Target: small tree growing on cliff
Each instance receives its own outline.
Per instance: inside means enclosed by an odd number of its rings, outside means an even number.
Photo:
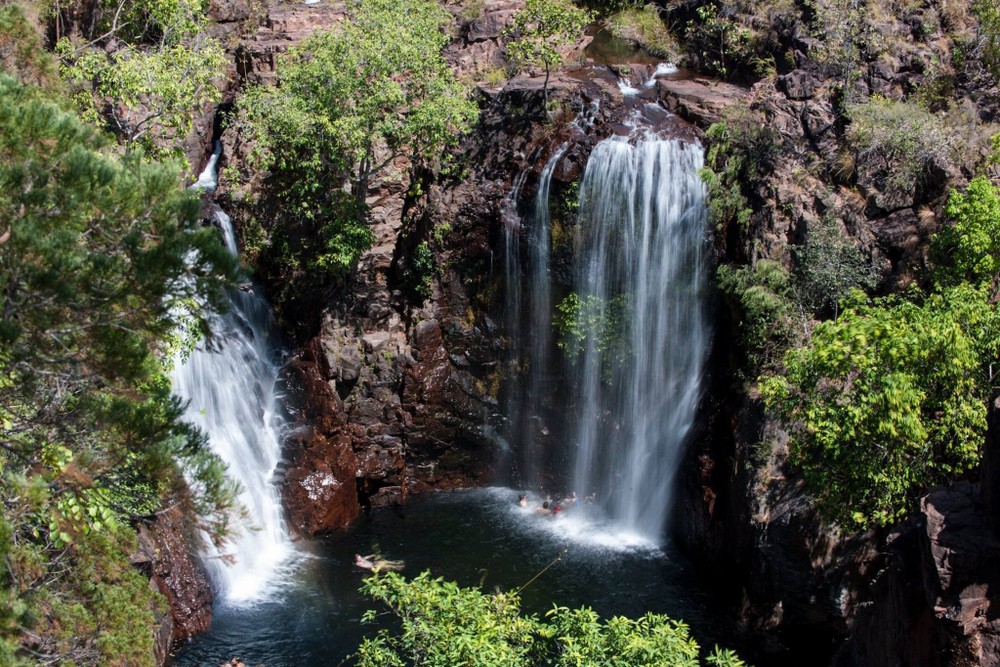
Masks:
[[[579,40],[587,26],[593,19],[591,12],[575,6],[571,0],[527,0],[524,8],[516,15],[513,25],[506,33],[513,39],[506,45],[508,56],[519,70],[539,64],[546,70],[543,90],[546,106],[548,102],[547,88],[552,67],[562,64],[561,49]]]
[[[278,198],[292,222],[314,225],[301,234],[321,241],[309,263],[315,267],[344,273],[372,240],[365,223],[365,203],[370,179],[400,157],[431,159],[473,126],[479,112],[441,54],[449,39],[443,30],[452,17],[430,0],[353,0],[347,3],[347,19],[331,31],[319,33],[303,41],[279,66],[279,87],[252,89],[240,104],[245,131],[256,140],[256,167],[270,171]],[[349,182],[352,196],[348,202],[336,185]]]

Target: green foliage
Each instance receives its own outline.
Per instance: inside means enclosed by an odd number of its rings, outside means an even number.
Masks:
[[[991,0],[976,0],[972,5],[972,11],[978,20],[975,54],[982,63],[991,73],[995,81],[1000,82],[1000,7]]]
[[[613,370],[624,362],[631,352],[627,335],[632,307],[627,295],[621,294],[606,300],[594,295],[581,295],[572,291],[557,306],[553,326],[557,334],[557,345],[572,359],[576,358],[591,346],[600,353],[602,361],[602,377],[609,382]]]
[[[180,420],[182,407],[173,397],[159,355],[183,312],[200,320],[225,301],[223,286],[235,268],[213,229],[199,226],[199,201],[180,187],[179,166],[149,162],[136,152],[120,157],[94,131],[36,91],[0,75],[0,238],[0,375],[0,630],[0,655],[27,648],[54,662],[115,664],[150,646],[154,595],[127,562],[131,521],[160,507],[167,496],[181,497],[186,471],[196,488],[190,507],[219,538],[223,537],[236,494],[219,460],[207,451],[202,435]]]
[[[743,105],[733,105],[724,111],[723,120],[710,126],[706,134],[709,144],[705,167],[700,174],[708,187],[709,219],[719,231],[735,222],[741,229],[747,229],[753,211],[743,191],[743,185],[755,182],[760,176],[768,171],[779,146],[777,134],[767,124],[759,113]]]
[[[724,78],[736,72],[741,64],[748,63],[755,52],[754,33],[733,14],[716,4],[709,2],[696,9],[697,20],[690,22],[687,29],[689,40],[704,67],[710,72]]]
[[[792,460],[800,467],[824,517],[854,528],[892,523],[906,514],[916,494],[935,484],[951,478],[977,465],[985,426],[985,364],[997,358],[1000,320],[982,290],[965,285],[928,296],[919,303],[896,298],[849,304],[838,320],[819,323],[806,346],[789,351],[785,356],[786,376],[766,378],[762,387],[768,405],[793,425]]]
[[[836,318],[839,302],[854,289],[870,290],[876,285],[877,275],[870,263],[866,261],[861,252],[848,236],[844,235],[837,220],[828,216],[818,223],[808,224],[805,243],[796,250],[797,263],[796,270],[800,303],[816,313],[832,310]]]
[[[450,38],[443,31],[451,16],[430,0],[373,0],[348,2],[348,18],[331,31],[318,33],[300,43],[280,64],[278,87],[250,89],[240,100],[239,128],[255,145],[252,161],[255,169],[268,172],[267,193],[279,206],[277,219],[266,222],[269,262],[285,273],[304,268],[339,281],[374,240],[365,218],[369,178],[390,171],[398,157],[432,163],[476,122],[478,111],[440,53]],[[350,183],[350,195],[339,186]]]
[[[984,175],[971,180],[964,194],[957,189],[951,192],[945,211],[953,224],[945,227],[935,238],[933,248],[938,259],[937,277],[940,282],[952,284],[965,281],[978,285],[992,286],[1000,273],[1000,188],[995,187]]]
[[[432,291],[432,280],[436,270],[436,263],[434,254],[428,242],[424,241],[416,246],[409,260],[409,267],[404,271],[404,276],[410,288],[419,296],[424,299],[430,298]]]
[[[521,69],[541,65],[546,74],[543,86],[546,106],[548,102],[547,87],[551,69],[562,63],[561,49],[573,44],[581,38],[586,27],[593,19],[592,13],[575,5],[571,0],[526,0],[525,6],[514,18],[513,26],[506,33],[511,39],[506,46],[508,56],[516,68]]]
[[[753,378],[762,371],[775,368],[784,352],[799,336],[801,316],[795,305],[795,288],[790,274],[777,262],[762,259],[753,267],[724,264],[718,268],[718,283],[729,304],[740,332],[741,348],[746,355],[745,365],[748,369],[748,377]]]
[[[423,573],[411,581],[391,571],[365,579],[361,592],[386,606],[401,622],[398,631],[384,630],[364,641],[355,657],[358,667],[400,667],[404,665],[500,667],[699,667],[699,648],[684,623],[654,613],[635,620],[618,616],[603,622],[592,609],[555,607],[547,613],[545,621],[520,614],[520,598],[516,592],[487,594]],[[718,667],[747,667],[733,652],[716,648],[704,663]],[[374,620],[375,611],[366,612],[364,620]]]
[[[979,125],[977,119],[969,118],[958,112],[942,117],[929,113],[914,103],[893,101],[875,96],[868,103],[848,107],[851,123],[847,131],[847,139],[856,154],[859,175],[870,180],[880,188],[879,202],[885,209],[913,203],[933,166],[940,170],[950,164],[963,165],[971,169],[988,143],[987,130]]]
[[[47,87],[54,87],[58,85],[58,69],[50,54],[43,48],[41,36],[26,16],[23,8],[18,4],[0,5],[0,70],[14,77],[21,83]]]
[[[140,147],[150,153],[181,155],[180,145],[193,128],[194,118],[210,105],[217,104],[222,95],[215,82],[226,75],[226,58],[222,48],[215,40],[198,35],[206,6],[200,0],[101,0],[86,7],[91,21],[57,40],[56,49],[62,63],[63,75],[75,91],[73,97],[85,119],[95,122],[102,122],[130,148]]]
[[[205,40],[195,47],[179,44],[151,50],[128,46],[109,54],[100,50],[88,49],[73,57],[67,57],[64,72],[67,80],[80,86],[93,83],[93,95],[83,96],[84,114],[92,118],[103,117],[115,134],[123,138],[128,146],[140,146],[152,153],[176,151],[192,129],[196,112],[218,103],[222,95],[213,83],[225,70],[226,56],[220,45],[212,40]],[[68,41],[62,41],[59,48],[65,53],[72,47]]]
[[[676,39],[669,31],[661,16],[661,9],[656,4],[648,4],[643,7],[629,7],[605,19],[604,25],[612,35],[640,46],[651,53],[670,59],[678,58],[682,51]]]

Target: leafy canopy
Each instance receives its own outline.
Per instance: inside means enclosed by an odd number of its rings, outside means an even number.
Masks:
[[[200,34],[206,5],[200,0],[104,0],[88,5],[87,11],[91,19],[85,26],[58,40],[55,50],[62,62],[63,75],[75,91],[74,97],[85,118],[96,123],[103,123],[129,147],[140,147],[150,153],[179,154],[179,145],[192,130],[195,117],[222,98],[215,81],[226,75],[225,52],[217,41]]]
[[[963,285],[927,296],[918,302],[895,298],[849,304],[837,320],[820,323],[805,346],[790,350],[785,357],[786,374],[765,379],[762,387],[767,405],[793,425],[791,453],[825,517],[855,527],[891,524],[911,509],[911,500],[922,490],[966,471],[978,463],[985,426],[984,364],[996,358],[1000,347],[1000,319],[983,290]]]
[[[357,667],[400,667],[411,664],[432,667],[452,667],[457,664],[481,667],[696,667],[700,666],[698,645],[689,635],[687,626],[664,615],[648,614],[636,620],[618,616],[603,622],[590,608],[553,607],[544,620],[520,613],[520,598],[516,592],[486,594],[475,588],[464,588],[424,572],[410,582],[397,573],[389,572],[365,579],[361,592],[386,606],[401,622],[397,631],[383,630],[364,641],[355,656]],[[747,667],[732,651],[715,648],[703,664],[719,667]],[[377,616],[374,610],[366,613],[363,620],[372,621]]]
[[[574,43],[581,38],[586,27],[593,19],[593,14],[588,10],[578,7],[570,0],[527,0],[523,9],[515,16],[513,24],[507,33],[511,40],[506,46],[508,56],[517,68],[522,69],[537,65],[543,66],[546,74],[544,86],[546,99],[550,70],[562,63],[561,49]]]
[[[333,30],[308,37],[280,63],[278,87],[251,89],[239,102],[241,131],[252,139],[255,145],[253,168],[269,174],[265,193],[277,201],[279,219],[268,223],[269,241],[263,252],[285,271],[303,268],[322,275],[343,276],[374,239],[366,223],[368,181],[404,156],[415,162],[433,162],[477,121],[478,110],[441,55],[449,39],[443,30],[452,17],[431,0],[353,0],[347,4],[347,18]],[[350,195],[341,188],[349,183]]]
[[[234,267],[213,229],[199,226],[199,201],[181,188],[178,165],[151,163],[136,152],[119,157],[94,130],[35,91],[0,73],[0,333],[0,658],[19,655],[25,646],[50,662],[116,663],[124,651],[145,651],[157,606],[145,580],[130,568],[126,555],[132,547],[131,522],[160,509],[166,498],[184,500],[184,469],[202,493],[186,500],[192,514],[222,537],[235,496],[220,461],[206,450],[202,435],[180,420],[181,406],[171,395],[163,359],[171,352],[165,343],[182,317],[199,319],[224,300],[222,287]]]
[[[965,193],[958,190],[952,190],[945,211],[954,224],[945,227],[934,241],[934,249],[938,257],[938,279],[947,282],[966,281],[979,285],[983,284],[992,285],[1000,271],[1000,189],[995,186],[983,175],[970,181]]]

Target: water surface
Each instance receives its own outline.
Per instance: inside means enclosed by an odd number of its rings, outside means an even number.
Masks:
[[[638,616],[650,610],[688,621],[694,637],[703,645],[731,644],[732,630],[724,619],[730,614],[713,607],[713,596],[704,590],[688,563],[669,547],[654,546],[635,534],[602,530],[599,519],[588,507],[571,508],[557,519],[545,518],[515,504],[516,492],[508,489],[482,489],[418,497],[406,507],[373,511],[333,537],[300,545],[312,555],[267,599],[250,605],[217,604],[213,628],[176,654],[175,665],[214,667],[237,656],[251,666],[280,667],[318,664],[337,665],[354,650],[364,635],[375,630],[358,622],[362,612],[374,605],[356,592],[366,572],[353,566],[353,554],[379,551],[385,558],[405,560],[404,575],[415,576],[425,569],[464,585],[506,590],[520,588],[548,566],[545,571],[522,591],[524,611],[541,614],[555,604],[569,606],[590,605],[604,617],[616,614]]]

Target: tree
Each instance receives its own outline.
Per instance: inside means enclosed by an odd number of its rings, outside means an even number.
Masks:
[[[792,426],[791,458],[802,470],[808,488],[825,518],[852,527],[891,524],[905,515],[916,495],[931,486],[953,478],[978,463],[986,424],[985,365],[998,356],[1000,318],[984,290],[964,285],[912,300],[887,298],[865,303],[860,292],[835,321],[819,323],[807,344],[785,354],[786,375],[763,379],[762,388],[767,404]]]
[[[447,667],[455,665],[474,665],[481,667],[699,667],[699,646],[689,635],[686,624],[652,612],[638,619],[615,617],[603,622],[592,609],[555,607],[542,619],[520,613],[520,598],[516,592],[488,594],[436,578],[426,571],[411,581],[389,571],[365,579],[361,592],[386,606],[401,621],[399,631],[384,630],[364,640],[355,657],[358,667],[400,667],[408,664]],[[716,667],[747,667],[732,651],[715,648],[704,663]],[[374,620],[376,611],[366,612],[364,621]]]
[[[876,274],[870,263],[866,262],[860,251],[850,238],[841,232],[840,225],[834,218],[827,216],[817,223],[811,223],[807,226],[806,241],[796,252],[799,293],[802,303],[816,313],[832,309],[835,319],[838,313],[839,301],[854,289],[872,289],[876,283]]]
[[[87,29],[58,41],[56,51],[62,60],[64,77],[76,90],[75,98],[86,119],[97,122],[102,120],[129,147],[140,147],[151,153],[178,153],[180,144],[192,130],[194,118],[207,107],[218,103],[222,95],[215,82],[226,74],[225,53],[217,41],[199,34],[205,8],[199,0],[107,0],[90,7],[92,19]]]
[[[199,201],[181,187],[179,165],[152,163],[136,152],[119,157],[102,136],[38,92],[0,74],[0,219],[7,225],[0,248],[0,635],[0,657],[32,651],[32,664],[117,663],[150,645],[158,598],[127,561],[134,537],[131,523],[158,510],[166,500],[182,503],[222,539],[236,495],[220,461],[206,449],[203,435],[181,420],[182,406],[171,394],[165,364],[172,352],[167,342],[183,319],[201,321],[225,300],[223,287],[235,268],[213,229],[199,226]],[[186,494],[185,472],[201,493]]]
[[[281,263],[306,265],[310,269],[342,276],[373,240],[366,223],[369,180],[401,156],[416,162],[432,162],[476,122],[479,108],[469,99],[467,89],[457,82],[441,51],[450,39],[443,30],[452,17],[431,0],[353,0],[347,4],[347,18],[334,29],[307,38],[280,63],[278,87],[251,89],[239,102],[241,131],[255,141],[254,167],[269,173],[268,190],[274,194],[288,225],[273,225],[278,234],[291,230],[284,238],[271,237],[271,249],[290,248]],[[350,185],[350,198],[339,186]]]
[[[970,182],[965,192],[952,190],[945,209],[953,224],[945,227],[934,239],[933,246],[938,262],[937,277],[941,282],[950,283],[967,281],[977,285],[993,285],[1000,273],[1000,190],[984,176],[979,176]]]
[[[523,9],[515,16],[513,25],[507,33],[511,40],[506,46],[509,59],[520,69],[541,64],[545,70],[543,92],[546,108],[548,103],[548,85],[551,69],[563,63],[560,49],[577,42],[593,19],[592,13],[575,5],[571,0],[527,0]]]

